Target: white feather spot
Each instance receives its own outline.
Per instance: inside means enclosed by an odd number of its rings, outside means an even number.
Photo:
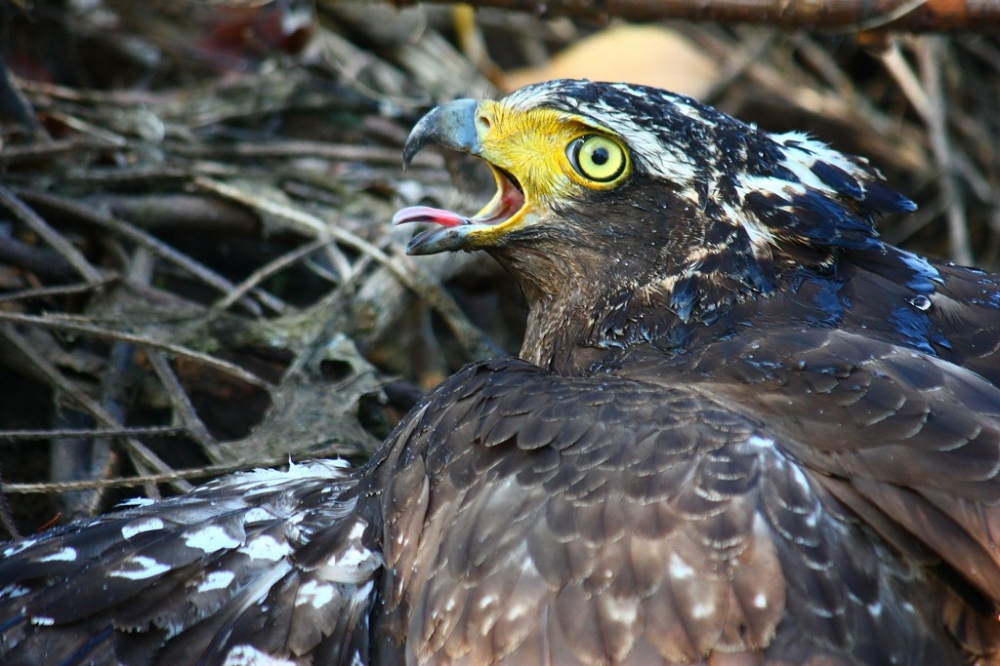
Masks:
[[[17,542],[6,548],[2,552],[2,556],[5,558],[9,557],[23,551],[28,548],[36,544],[39,541],[36,539],[27,539]]]
[[[767,607],[767,596],[763,593],[758,593],[754,598],[752,603],[754,607],[759,609],[763,609]]]
[[[676,580],[684,580],[693,576],[695,572],[693,568],[683,560],[675,553],[672,553],[670,558],[669,571],[671,577]]]
[[[521,603],[515,603],[507,607],[505,615],[508,620],[509,621],[513,622],[529,614],[530,610],[528,605]]]
[[[244,523],[250,523],[263,522],[272,520],[276,517],[267,510],[260,507],[255,507],[247,512],[244,516]]]
[[[881,602],[876,601],[868,605],[868,609],[870,614],[875,618],[879,617],[882,613],[882,606]]]
[[[40,562],[65,561],[70,562],[77,560],[77,550],[71,547],[66,547],[60,550],[38,558],[37,561]]]
[[[55,623],[54,618],[42,616],[35,616],[30,619],[31,623],[35,625],[46,626],[53,626]]]
[[[759,448],[773,449],[775,446],[775,439],[761,437],[757,435],[753,435],[746,441],[750,445]]]
[[[272,561],[280,560],[292,552],[291,546],[285,542],[280,543],[269,535],[263,535],[249,541],[239,550],[252,559],[264,559]]]
[[[716,609],[715,603],[696,603],[691,610],[691,616],[695,619],[703,619],[708,617],[714,613]]]
[[[111,571],[107,574],[112,577],[126,578],[133,580],[140,580],[156,576],[170,570],[170,566],[159,562],[150,557],[144,556],[136,556],[128,560],[124,561],[119,569]]]
[[[638,607],[634,599],[622,599],[609,594],[601,597],[601,602],[604,606],[607,612],[607,617],[616,622],[626,626],[631,626],[635,623],[638,612]]]
[[[232,549],[241,545],[241,542],[229,534],[222,528],[216,525],[209,525],[193,532],[189,533],[184,536],[185,545],[191,548],[201,550],[206,553],[213,553],[225,549]]]
[[[197,589],[199,593],[220,589],[225,589],[235,579],[235,573],[230,571],[215,571],[210,573],[206,576],[205,580],[200,583]]]
[[[343,583],[357,584],[369,578],[371,573],[382,566],[384,562],[380,554],[374,552],[359,546],[354,546],[339,556],[335,554],[328,558],[322,572],[323,577],[327,580]]]
[[[811,494],[812,490],[808,481],[808,480],[802,470],[797,465],[791,464],[789,468],[791,472],[791,477],[801,488],[806,493]]]
[[[365,529],[367,525],[364,521],[359,520],[354,523],[348,535],[348,539],[353,540],[359,540],[363,535]]]
[[[136,535],[144,532],[160,530],[164,528],[164,524],[162,520],[156,517],[134,521],[124,526],[121,530],[123,538],[127,540],[130,539]]]
[[[334,599],[335,590],[332,585],[321,583],[315,580],[311,580],[302,585],[299,589],[295,604],[297,606],[307,604],[311,605],[318,610],[322,609]]]
[[[235,474],[224,479],[222,487],[243,489],[245,493],[251,495],[266,492],[273,492],[275,486],[298,481],[319,481],[344,478],[351,467],[348,462],[341,460],[317,460],[299,464],[291,463],[287,471],[271,469],[259,469],[248,472]]]
[[[155,503],[157,501],[149,498],[137,497],[124,500],[117,505],[118,508],[127,508],[148,506]]]
[[[0,589],[0,599],[12,599],[20,597],[30,592],[30,588],[13,583]]]
[[[269,655],[250,645],[238,645],[231,649],[226,656],[223,666],[295,666],[295,662],[290,660],[282,659]]]

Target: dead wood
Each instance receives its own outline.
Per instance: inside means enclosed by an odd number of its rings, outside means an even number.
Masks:
[[[722,24],[764,24],[787,29],[802,29],[822,32],[880,30],[919,32],[963,31],[988,33],[1000,29],[1000,7],[992,0],[823,0],[818,2],[799,0],[605,0],[601,3],[583,0],[473,0],[469,5],[527,12],[540,16],[567,16],[579,18],[605,20],[613,17],[635,21],[680,20],[711,22]],[[434,2],[448,2],[452,0],[430,0]]]

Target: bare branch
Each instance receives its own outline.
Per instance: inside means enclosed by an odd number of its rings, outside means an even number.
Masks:
[[[190,358],[237,378],[253,386],[270,391],[274,388],[270,383],[238,366],[228,362],[188,348],[142,336],[98,327],[76,322],[64,317],[37,316],[0,312],[0,321],[39,326],[52,329],[71,331],[122,342],[128,342],[143,346],[162,350],[180,356]]]
[[[528,12],[549,17],[566,16],[600,19],[615,17],[638,21],[673,19],[722,23],[768,24],[784,28],[812,29],[825,32],[884,29],[904,31],[948,31],[955,30],[989,32],[1000,28],[1000,5],[994,0],[825,0],[817,2],[797,0],[608,0],[599,3],[586,0],[473,0],[469,4],[479,7],[489,7]],[[430,0],[447,3],[452,0]]]
[[[0,185],[0,204],[4,205],[11,213],[44,239],[55,250],[66,259],[87,282],[92,284],[104,281],[102,273],[89,262],[69,241],[26,205],[12,192]]]
[[[101,425],[107,428],[122,428],[121,424],[98,403],[80,391],[55,367],[45,359],[36,354],[31,345],[10,324],[0,326],[0,333],[5,337],[12,347],[16,348],[38,371],[42,373],[53,387],[78,404]],[[126,448],[151,468],[163,473],[173,473],[173,469],[141,442],[132,438],[124,438],[123,442]],[[176,480],[171,483],[178,491],[185,492],[191,489],[191,484],[183,480]]]
[[[4,493],[13,494],[71,492],[86,490],[131,487],[150,484],[170,483],[175,485],[185,483],[187,479],[195,479],[266,467],[275,467],[290,462],[287,457],[256,461],[251,466],[246,463],[208,466],[194,469],[172,471],[167,473],[121,478],[54,483],[3,483],[0,488]]]

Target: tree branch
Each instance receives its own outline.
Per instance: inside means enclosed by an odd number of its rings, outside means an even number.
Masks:
[[[603,0],[466,0],[470,4],[479,7],[492,7],[550,16],[568,16],[598,19],[617,17],[636,21],[670,19],[727,23],[752,23],[821,31],[845,31],[886,29],[917,32],[932,31],[965,31],[988,32],[1000,29],[1000,4],[994,0]],[[396,0],[399,5],[415,4],[409,0]],[[448,3],[454,0],[428,0],[432,2]]]

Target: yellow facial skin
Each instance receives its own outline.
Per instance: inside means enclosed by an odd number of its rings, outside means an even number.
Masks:
[[[566,112],[544,109],[521,111],[508,108],[502,102],[484,101],[479,103],[476,116],[476,128],[481,148],[477,155],[491,165],[511,173],[520,184],[524,195],[524,206],[506,221],[470,232],[468,239],[476,245],[488,246],[513,228],[533,223],[544,214],[552,201],[572,199],[584,190],[602,191],[616,188],[630,175],[632,167],[628,152],[609,130]],[[503,204],[506,189],[510,188],[506,178],[494,169],[499,190],[491,202],[476,215],[475,219],[490,219]]]

